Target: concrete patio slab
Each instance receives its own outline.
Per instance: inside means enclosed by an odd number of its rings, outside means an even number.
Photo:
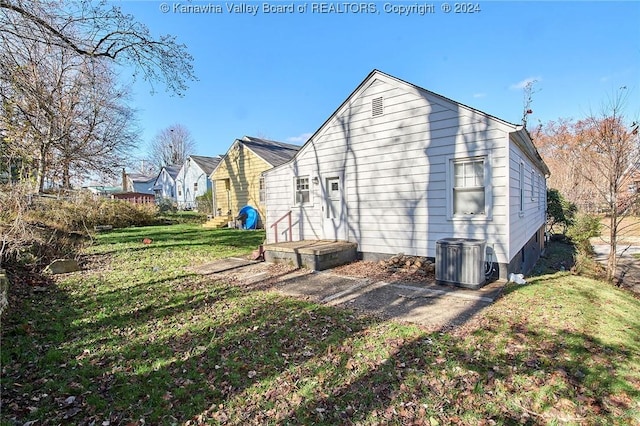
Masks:
[[[443,329],[461,325],[498,298],[503,290],[505,282],[494,282],[478,290],[471,290],[458,287],[426,283],[385,282],[339,275],[329,271],[318,272],[305,269],[297,269],[275,276],[269,272],[269,262],[260,263],[239,259],[224,259],[193,269],[200,273],[211,275],[219,279],[228,279],[251,290],[257,288],[268,288],[290,296],[302,298],[331,306],[343,307],[375,314],[380,317],[415,323],[429,327]],[[255,286],[262,282],[268,286]]]

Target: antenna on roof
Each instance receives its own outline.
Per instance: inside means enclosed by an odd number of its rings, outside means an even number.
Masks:
[[[526,83],[523,89],[524,95],[524,104],[522,122],[525,130],[527,126],[528,116],[533,113],[531,106],[533,102],[533,94],[538,92],[541,90],[534,90],[534,86],[539,80],[531,80]]]

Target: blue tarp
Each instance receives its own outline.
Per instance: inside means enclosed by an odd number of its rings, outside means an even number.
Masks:
[[[258,213],[256,209],[252,207],[247,205],[241,209],[238,216],[241,217],[246,214],[246,218],[243,224],[243,229],[256,229],[258,224]]]

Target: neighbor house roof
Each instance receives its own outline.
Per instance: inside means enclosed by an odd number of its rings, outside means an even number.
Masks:
[[[162,188],[157,183],[161,176],[163,171],[167,171],[166,172],[174,182],[175,184],[175,181],[179,172],[182,167],[182,165],[166,165],[168,166],[163,166],[154,181],[154,184],[153,189],[157,189]]]
[[[248,136],[244,136],[240,141],[242,143],[257,155],[274,167],[283,164],[291,159],[301,147],[300,146]]]
[[[155,184],[156,177],[137,173],[127,173],[127,177],[132,183],[133,188],[128,192],[148,193],[152,193],[152,189],[154,182]]]
[[[163,169],[168,173],[171,178],[175,180],[182,166],[183,165],[167,165],[169,166],[164,166]]]
[[[190,158],[207,174],[205,175],[210,175],[220,162],[222,157],[218,156],[212,157],[191,155]]]
[[[155,179],[155,176],[151,176],[143,174],[137,173],[127,173],[128,178],[133,182],[135,183],[140,182],[147,182]]]

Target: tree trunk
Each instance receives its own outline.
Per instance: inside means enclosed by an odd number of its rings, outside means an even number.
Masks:
[[[610,231],[609,240],[610,238],[609,247],[609,256],[607,260],[607,268],[606,272],[607,280],[611,282],[614,280],[617,267],[617,216],[614,212],[610,217]]]
[[[47,168],[46,159],[48,148],[48,143],[40,143],[40,157],[38,166],[37,185],[39,194],[40,193],[44,192],[44,184],[45,176]]]
[[[64,159],[62,165],[63,172],[62,181],[62,185],[63,189],[68,190],[72,189],[71,188],[70,177],[70,162],[68,159]]]

